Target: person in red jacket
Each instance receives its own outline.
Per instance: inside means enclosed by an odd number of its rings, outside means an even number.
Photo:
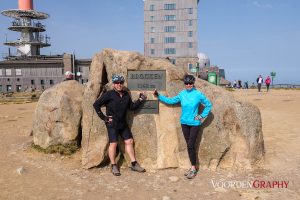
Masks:
[[[266,87],[267,87],[267,91],[269,91],[269,87],[271,83],[271,79],[270,76],[268,76],[265,81]]]

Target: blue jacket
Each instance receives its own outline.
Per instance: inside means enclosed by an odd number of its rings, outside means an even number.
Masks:
[[[182,111],[180,119],[181,124],[183,124],[193,126],[198,126],[202,123],[201,122],[200,120],[195,120],[196,115],[198,115],[198,109],[200,104],[203,104],[205,107],[202,113],[201,112],[201,117],[204,118],[208,115],[212,107],[212,105],[208,99],[207,100],[206,96],[196,89],[194,88],[190,90],[182,90],[177,96],[170,98],[160,94],[158,95],[158,99],[163,102],[167,104],[176,104],[180,102],[182,109]]]

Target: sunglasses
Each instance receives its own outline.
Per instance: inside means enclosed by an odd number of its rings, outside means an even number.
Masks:
[[[191,82],[184,82],[185,85],[193,85],[195,83]]]
[[[124,82],[114,82],[114,84],[124,84]]]

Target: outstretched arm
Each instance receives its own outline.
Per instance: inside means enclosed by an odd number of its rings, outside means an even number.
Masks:
[[[140,93],[139,96],[138,100],[137,100],[134,102],[133,103],[131,98],[130,96],[129,104],[129,108],[130,110],[134,110],[138,109],[142,102],[146,100],[147,98],[147,97],[144,92],[142,93]]]
[[[178,95],[174,97],[170,98],[165,96],[161,94],[158,94],[158,99],[163,102],[167,104],[172,104],[170,105],[175,104],[176,104],[180,102],[180,96]]]

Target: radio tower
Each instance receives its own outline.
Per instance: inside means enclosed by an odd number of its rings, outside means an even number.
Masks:
[[[17,56],[29,57],[30,56],[40,56],[40,48],[51,46],[49,42],[50,38],[46,36],[46,37],[40,33],[46,30],[44,25],[36,20],[43,20],[48,18],[50,16],[47,14],[42,12],[38,12],[33,9],[33,0],[18,0],[19,8],[17,9],[5,10],[1,12],[4,16],[10,17],[15,19],[12,24],[8,29],[12,31],[16,31],[21,33],[20,38],[16,41],[7,41],[3,44],[10,46],[17,47]],[[8,57],[11,57],[10,52]]]

